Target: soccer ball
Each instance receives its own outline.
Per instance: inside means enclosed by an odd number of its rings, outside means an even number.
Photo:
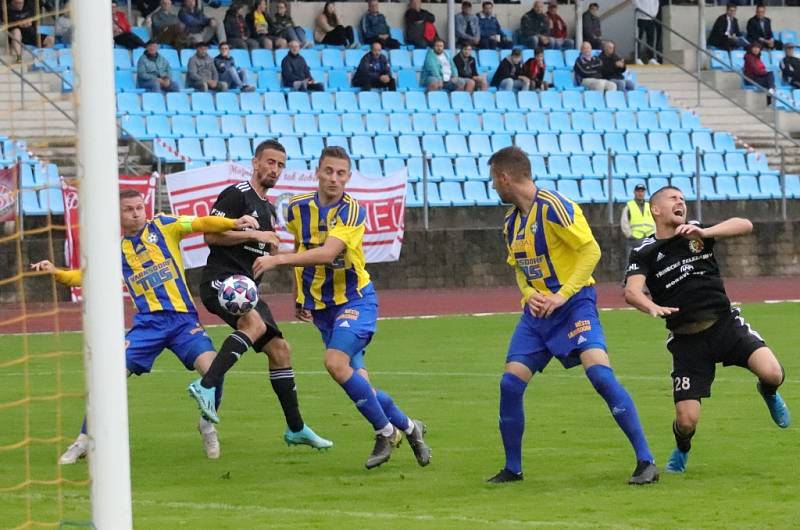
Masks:
[[[218,292],[218,299],[221,306],[230,313],[237,316],[243,315],[253,309],[257,303],[258,297],[258,293],[256,285],[250,278],[242,275],[233,275],[221,282]]]

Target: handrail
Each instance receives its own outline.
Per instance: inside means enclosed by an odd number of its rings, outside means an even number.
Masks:
[[[638,34],[634,39],[636,43],[641,43],[663,61],[667,60],[671,65],[675,66],[735,105],[742,110],[772,130],[776,137],[779,136],[788,141],[796,147],[800,148],[800,143],[776,127],[777,123],[773,125],[745,107],[735,100],[709,83],[705,81],[701,77],[685,68],[667,57],[645,41],[639,38]],[[635,14],[640,13],[683,40],[698,52],[706,55],[712,60],[716,60],[729,68],[731,72],[735,73],[742,79],[753,85],[758,92],[771,96],[774,106],[776,101],[781,102],[793,112],[797,112],[793,105],[778,96],[776,90],[771,94],[756,82],[734,68],[731,62],[726,63],[713,55],[667,25],[643,11],[635,8]]]

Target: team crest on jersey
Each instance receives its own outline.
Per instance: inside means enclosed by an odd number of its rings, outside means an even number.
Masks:
[[[690,251],[696,254],[702,252],[704,248],[704,244],[703,244],[702,240],[693,240],[695,239],[689,241],[689,247]]]
[[[530,227],[530,229],[531,233],[535,234],[537,231],[538,227],[538,223],[536,222],[534,222]]]
[[[156,233],[152,232],[150,232],[147,236],[146,238],[147,242],[151,243],[152,244],[156,244],[158,241],[158,237]]]

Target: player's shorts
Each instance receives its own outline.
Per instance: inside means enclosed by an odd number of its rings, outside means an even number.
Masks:
[[[697,400],[711,395],[711,388],[715,375],[716,364],[721,363],[725,366],[739,366],[747,369],[749,356],[759,348],[767,346],[762,338],[741,316],[738,308],[731,308],[731,313],[722,316],[712,327],[698,333],[685,335],[681,334],[671,335],[667,340],[667,347],[673,357],[672,385],[674,401]]]
[[[350,365],[353,369],[357,370],[365,367],[364,362],[365,349],[370,342],[376,330],[378,314],[378,299],[373,286],[370,282],[362,291],[362,298],[340,305],[321,310],[312,310],[313,322],[320,332],[326,348],[339,350],[345,352],[351,359]]]
[[[533,372],[542,372],[552,357],[556,357],[566,369],[580,364],[580,354],[584,351],[597,348],[607,351],[603,329],[600,323],[596,303],[596,293],[594,287],[584,287],[548,318],[539,318],[534,316],[526,305],[511,340],[505,362],[518,362],[524,364]]]
[[[133,326],[126,335],[126,363],[128,371],[136,375],[150,372],[155,360],[164,349],[170,349],[188,370],[194,370],[194,363],[201,354],[210,351],[215,351],[211,340],[200,323],[197,314],[168,311],[161,311],[152,313],[139,313],[134,316]]]
[[[218,289],[221,282],[219,279],[211,282],[207,282],[200,285],[200,292],[202,303],[208,311],[218,316],[229,325],[232,329],[238,329],[238,321],[240,317],[230,313],[220,305],[218,297]],[[255,351],[263,351],[264,346],[274,338],[284,338],[276,322],[267,303],[262,300],[258,300],[258,302],[253,310],[257,312],[266,326],[266,333],[252,344]]]

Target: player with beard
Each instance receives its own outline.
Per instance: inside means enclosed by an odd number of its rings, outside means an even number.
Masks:
[[[726,294],[714,252],[716,239],[746,235],[752,231],[751,221],[741,218],[732,218],[705,228],[695,222],[687,222],[687,208],[682,192],[677,188],[666,185],[651,196],[651,209],[656,225],[656,233],[631,251],[625,293],[626,301],[635,308],[654,317],[664,318],[670,334],[666,344],[673,357],[672,383],[676,414],[673,430],[677,446],[672,453],[664,471],[676,473],[684,472],[700,413],[702,398],[710,397],[717,363],[747,368],[758,377],[757,389],[765,401],[774,422],[783,429],[790,425],[790,412],[777,390],[784,380],[783,368],[763,339],[742,317],[738,308],[733,308]],[[643,292],[646,285],[651,299]]]
[[[218,289],[221,282],[233,275],[243,275],[249,277],[258,285],[262,277],[253,275],[252,266],[257,258],[277,251],[279,240],[274,230],[275,208],[266,198],[267,191],[275,185],[285,166],[286,154],[284,147],[276,140],[266,140],[257,146],[252,162],[253,172],[250,180],[230,186],[221,192],[212,209],[212,215],[230,218],[241,217],[237,212],[246,212],[258,221],[259,229],[245,232],[227,232],[206,237],[210,252],[201,280],[200,293],[204,306],[231,326],[235,331],[226,338],[209,369],[202,378],[191,383],[188,389],[191,396],[195,398],[203,414],[214,423],[220,421],[213,406],[215,389],[223,384],[224,375],[249,348],[267,353],[270,382],[281,404],[287,423],[284,439],[290,445],[305,444],[317,449],[331,448],[334,443],[319,436],[304,423],[299,408],[289,345],[276,323],[266,302],[261,299],[253,310],[241,316],[231,315],[218,302]]]

